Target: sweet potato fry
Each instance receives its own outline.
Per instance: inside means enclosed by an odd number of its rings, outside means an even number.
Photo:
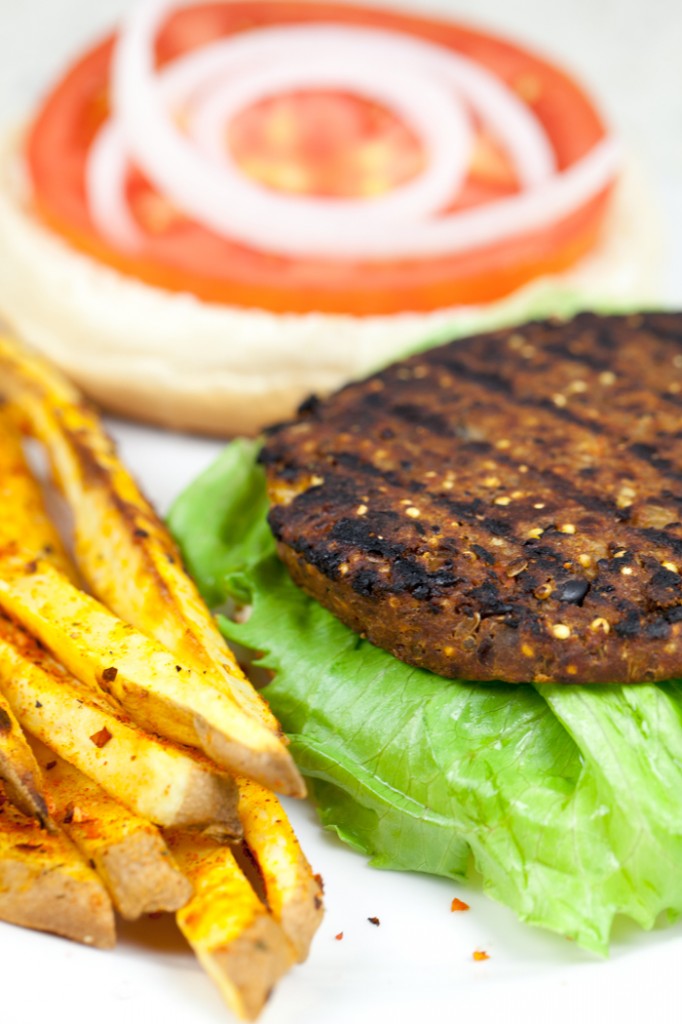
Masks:
[[[314,875],[277,797],[256,784],[240,780],[239,814],[244,828],[244,838],[260,869],[268,905],[274,917],[280,924],[292,947],[296,960],[300,963],[306,959],[314,935],[321,922],[323,914],[322,885],[319,876]]]
[[[115,928],[112,906],[104,887],[95,873],[82,859],[77,850],[62,832],[47,833],[34,819],[25,817],[11,805],[0,783],[0,919],[29,928],[55,933],[86,944],[109,949],[115,944]]]
[[[114,612],[173,651],[178,660],[229,695],[247,714],[254,717],[276,739],[278,750],[270,749],[274,777],[286,780],[285,793],[302,796],[306,791],[302,780],[285,748],[281,729],[265,702],[246,679],[185,571],[173,540],[117,456],[115,447],[104,431],[97,416],[72,385],[40,359],[25,352],[8,339],[0,338],[0,379],[5,393],[11,396],[28,432],[39,439],[48,450],[56,479],[72,509],[75,522],[75,544],[79,566],[92,591]],[[275,789],[272,779],[255,774],[246,762],[235,769]],[[120,569],[115,579],[111,572],[112,561]]]
[[[195,896],[176,915],[179,926],[205,970],[217,985],[223,997],[235,1014],[246,1019],[254,1019],[263,1007],[275,983],[291,966],[293,958],[291,948],[281,928],[266,910],[241,872],[229,847],[217,844],[208,837],[174,830],[165,832],[168,844],[180,867],[193,885]]]
[[[215,768],[204,756],[145,733],[103,697],[77,681],[47,655],[34,640],[9,620],[0,616],[0,688],[22,726],[95,781],[107,792],[131,810],[160,825],[218,825],[226,834],[239,835],[241,830],[236,808],[237,797],[235,781]]]
[[[14,805],[26,815],[35,817],[43,828],[49,824],[49,816],[40,769],[10,705],[0,692],[0,779],[4,782],[7,795]]]
[[[186,577],[179,554],[169,535],[117,457],[115,449],[92,409],[85,404],[72,386],[42,362],[0,338],[0,380],[14,400],[26,430],[47,446],[56,479],[74,512],[76,549],[81,572],[95,593],[109,609],[172,652],[178,663],[200,675],[203,681],[223,690],[278,737],[282,733],[263,700],[245,679],[192,582]],[[289,942],[290,958],[304,959],[322,914],[321,886],[304,857],[279,802],[257,784],[239,780],[239,807],[250,849],[258,863],[270,911],[252,903],[254,896],[233,859],[222,856],[227,885],[234,884],[258,911],[258,927],[271,931],[276,919]],[[215,955],[198,941],[197,952],[231,1003],[241,1013],[255,1013],[263,998],[267,980],[277,972],[268,956],[255,969],[252,996],[246,995],[231,981],[242,947],[249,952],[249,931],[241,945]],[[174,833],[176,842],[190,860],[200,861],[195,843],[204,841]],[[289,760],[288,792],[303,796],[303,782]],[[191,903],[183,913],[191,921]],[[272,788],[272,778],[261,779]]]
[[[192,886],[176,866],[158,829],[147,820],[125,808],[80,771],[60,758],[49,748],[34,738],[31,745],[44,775],[46,790],[54,818],[82,854],[83,858],[94,867],[105,886],[117,911],[127,920],[134,920],[147,913],[177,910],[186,904],[192,894]]]
[[[66,575],[75,579],[75,573],[71,565],[58,532],[50,520],[46,511],[42,493],[31,473],[24,457],[20,436],[13,421],[5,411],[0,408],[0,507],[2,511],[0,518],[0,551],[6,552],[20,549],[32,557],[46,557]]]
[[[46,560],[26,562],[18,558],[0,561],[0,608],[38,639],[82,682],[113,695],[140,726],[176,741],[202,750],[218,764],[242,772],[248,769],[251,775],[280,791],[289,792],[290,775],[278,755],[281,743],[255,719],[247,715],[224,693],[204,681],[200,676],[178,663],[174,655],[158,643],[124,623],[93,598],[78,589]],[[281,764],[285,776],[279,775],[275,764]]]

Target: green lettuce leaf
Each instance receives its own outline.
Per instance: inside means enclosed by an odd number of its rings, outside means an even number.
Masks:
[[[405,665],[357,636],[294,586],[278,557],[266,521],[267,502],[254,442],[236,442],[176,501],[169,522],[206,600],[214,607],[229,601],[253,606],[246,623],[220,618],[225,637],[257,654],[257,663],[275,674],[265,693],[291,738],[294,756],[307,777],[323,823],[379,867],[464,877],[474,864],[489,894],[514,909],[521,919],[571,937],[583,947],[605,953],[615,916],[623,914],[649,929],[663,911],[676,916],[682,909],[682,692],[681,684],[596,687],[482,685],[446,680]]]

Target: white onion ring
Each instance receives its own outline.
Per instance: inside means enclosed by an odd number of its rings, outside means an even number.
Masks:
[[[299,233],[311,237],[323,221],[325,229],[343,230],[349,216],[389,222],[397,217],[416,219],[434,214],[444,207],[465,180],[472,148],[473,130],[465,110],[451,94],[426,80],[409,80],[409,91],[405,87],[405,76],[390,66],[378,65],[349,69],[346,56],[337,52],[295,68],[285,65],[243,74],[237,82],[231,80],[210,95],[190,122],[190,133],[200,147],[219,164],[224,190],[229,188],[232,200],[258,203],[261,217],[295,219]],[[357,91],[394,111],[420,135],[428,158],[425,172],[382,196],[356,199],[328,199],[282,195],[256,185],[246,178],[224,145],[221,129],[243,108],[275,94],[307,87]],[[448,126],[447,136],[441,131],[444,124]]]
[[[118,44],[114,65],[115,110],[123,133],[106,141],[110,149],[123,138],[131,156],[169,201],[212,231],[265,251],[304,257],[313,255],[338,259],[394,259],[460,253],[551,224],[574,211],[612,181],[618,162],[616,146],[607,138],[569,169],[554,175],[554,155],[542,128],[520,101],[488,72],[442,47],[394,32],[324,25],[290,26],[250,31],[181,57],[157,76],[153,66],[153,41],[169,5],[163,0],[153,0],[135,10]],[[239,94],[239,73],[250,75],[251,84],[267,81],[283,83],[294,80],[310,54],[339,53],[339,48],[372,66],[382,63],[404,66],[415,80],[425,76],[460,93],[508,150],[524,189],[520,194],[459,213],[424,219],[442,200],[435,188],[430,201],[417,178],[379,200],[323,200],[275,195],[247,178],[224,154],[208,160],[174,124],[168,106],[203,88],[207,94],[194,129],[205,147],[211,147],[207,129],[215,130],[220,111],[230,114],[237,108],[229,101],[230,79]],[[131,237],[120,215],[121,200],[104,200],[117,172],[119,193],[123,190],[125,158],[120,152],[112,161],[115,170],[102,171],[99,148],[95,146],[88,180],[93,213],[103,234]],[[431,181],[442,182],[431,163]],[[455,163],[446,146],[439,154]],[[273,68],[266,73],[258,70],[265,62]],[[393,213],[389,224],[383,217],[386,211]]]
[[[299,25],[260,29],[216,41],[177,59],[163,69],[156,77],[171,105],[181,100],[206,83],[224,78],[228,73],[237,77],[246,70],[265,64],[270,68],[277,61],[305,60],[323,49],[332,54],[345,45],[356,60],[359,56],[372,63],[389,45],[393,58],[421,68],[431,78],[438,77],[463,96],[477,111],[486,127],[497,137],[507,151],[522,187],[532,187],[553,174],[556,168],[555,155],[542,125],[513,92],[490,73],[473,61],[436,44],[394,31],[368,28],[359,29],[343,25]]]
[[[111,117],[98,132],[91,145],[85,167],[85,184],[90,214],[99,231],[122,249],[134,249],[139,242],[140,233],[136,222],[130,211],[125,194],[125,183],[129,161],[120,125]]]

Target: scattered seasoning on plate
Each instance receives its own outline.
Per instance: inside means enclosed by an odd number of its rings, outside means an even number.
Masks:
[[[336,941],[340,941],[342,940],[344,936],[344,932],[342,931],[338,933],[334,937]]]
[[[469,904],[456,897],[452,899],[451,908],[451,912],[462,911],[467,911],[471,908]]]
[[[488,953],[482,950],[475,950],[472,955],[473,956],[473,960],[478,962],[487,960],[490,958]]]
[[[378,917],[374,916],[372,917],[368,917],[367,920],[372,924],[376,926],[380,926],[380,920]]]

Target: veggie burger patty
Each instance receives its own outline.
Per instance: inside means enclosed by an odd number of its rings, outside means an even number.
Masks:
[[[262,452],[271,503],[270,524],[293,580],[345,623],[402,660],[445,676],[485,681],[590,683],[660,680],[681,675],[682,664],[682,313],[605,317],[584,313],[569,322],[540,321],[451,343],[397,363],[362,382],[351,384],[322,402],[312,397],[300,408],[297,420],[273,428]]]

